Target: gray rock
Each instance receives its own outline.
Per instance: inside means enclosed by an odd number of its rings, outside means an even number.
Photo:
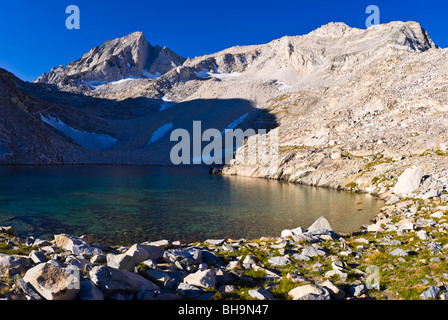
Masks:
[[[310,284],[309,285],[305,285],[297,287],[293,289],[288,292],[288,295],[292,297],[293,300],[328,300],[330,299],[330,295],[328,291],[326,289],[316,285]]]
[[[33,300],[42,300],[42,297],[26,282],[22,279],[20,279],[19,278],[18,283],[23,292]]]
[[[288,243],[289,242],[283,241],[277,244],[271,245],[270,248],[275,249],[281,249],[286,247]]]
[[[330,280],[327,280],[320,285],[320,286],[324,288],[329,292],[331,296],[337,299],[341,299],[345,297],[345,292],[337,286],[333,284]]]
[[[259,270],[264,272],[264,276],[263,277],[268,280],[280,280],[282,277],[278,274],[273,271],[272,271],[268,269],[257,266],[256,265],[253,269],[256,271],[260,271]]]
[[[354,297],[358,297],[365,293],[367,288],[365,284],[363,284],[355,285],[355,284],[350,286],[350,292]]]
[[[81,238],[70,235],[64,234],[54,235],[56,246],[68,250],[77,255],[88,255],[86,256],[100,255],[102,254],[102,250],[91,246],[86,240]]]
[[[432,299],[437,299],[440,292],[440,288],[434,285],[433,285],[427,290],[420,294],[420,297],[425,300]]]
[[[253,289],[248,291],[249,296],[258,300],[269,300],[274,298],[272,294],[266,290],[259,288],[255,289]]]
[[[173,245],[172,241],[168,240],[157,240],[159,241],[145,242],[141,244],[146,245],[152,246],[161,247],[165,249],[169,249],[169,248],[173,247]]]
[[[283,266],[288,264],[292,261],[286,256],[276,256],[278,257],[273,257],[268,259],[268,263],[269,263],[274,266]]]
[[[345,271],[346,271],[345,268],[346,270],[347,264],[344,262],[339,260],[335,260],[337,261],[332,262],[332,266],[334,270]]]
[[[237,290],[235,286],[233,285],[223,285],[218,288],[218,289],[220,292],[225,293],[231,294],[235,292]]]
[[[81,270],[89,270],[91,264],[89,260],[82,258],[74,257],[76,258],[70,259],[71,260],[66,259],[66,263],[68,262],[70,266],[73,266]]]
[[[32,245],[35,246],[41,247],[44,246],[49,246],[52,244],[49,241],[41,239],[35,239],[35,240]]]
[[[237,271],[227,271],[223,269],[219,268],[221,269],[214,269],[215,271],[217,282],[216,281],[216,286],[220,286],[226,284],[233,284],[239,281],[240,280],[242,275]]]
[[[422,240],[427,240],[431,238],[427,235],[426,231],[422,230],[421,230],[417,232],[417,237]]]
[[[88,279],[81,280],[80,296],[80,300],[104,300],[104,295],[102,291],[91,281]]]
[[[203,294],[204,290],[205,289],[184,282],[180,282],[178,286],[176,292],[191,299],[194,299],[199,297]]]
[[[225,241],[225,239],[209,239],[204,242],[206,242],[211,245],[216,245],[214,246],[222,245]]]
[[[95,266],[89,273],[90,278],[94,284],[100,288],[103,292],[107,291],[111,291],[137,293],[140,291],[151,291],[161,289],[157,285],[142,276],[132,272],[124,271],[106,266]]]
[[[106,255],[107,261],[107,266],[117,269],[131,272],[134,271],[135,265],[133,257],[126,254],[113,254],[111,253]]]
[[[154,291],[139,291],[137,294],[137,300],[154,300],[156,295],[155,295]]]
[[[107,259],[105,255],[94,255],[90,258],[90,262],[94,264],[96,264],[107,263]]]
[[[148,254],[148,259],[158,260],[158,259],[162,258],[165,251],[165,247],[167,246],[160,245],[162,246],[151,245],[147,245],[141,244],[143,245],[140,245],[142,249],[146,251]]]
[[[231,261],[227,264],[226,269],[229,270],[230,270],[238,268],[241,264],[241,262],[239,261]]]
[[[27,257],[18,255],[9,255],[1,253],[0,254],[0,270],[1,270],[5,271],[11,275],[21,273],[27,270],[31,265],[31,261],[32,260]]]
[[[315,243],[320,241],[319,237],[316,236],[309,233],[304,233],[300,234],[296,234],[298,235],[293,234],[292,237],[295,242],[301,242],[303,241],[311,243]]]
[[[151,281],[159,285],[163,285],[166,281],[170,279],[169,273],[163,271],[152,269],[147,269],[142,271],[141,270],[140,274]]]
[[[286,229],[281,232],[281,237],[285,238],[289,236],[299,235],[303,233],[303,229],[300,227],[293,229]]]
[[[324,256],[326,255],[325,251],[324,251],[313,246],[306,246],[302,251],[302,255],[304,256],[311,257]]]
[[[435,242],[431,242],[428,246],[428,249],[431,250],[432,253],[437,253],[443,249],[442,245],[439,243]]]
[[[306,261],[310,260],[310,258],[311,257],[307,256],[301,254],[295,253],[292,256],[293,258],[297,260]]]
[[[155,293],[152,291],[140,291],[139,293],[138,291],[137,298],[139,300],[154,300],[155,298]]]
[[[328,232],[333,231],[328,220],[324,217],[322,216],[318,218],[307,230],[308,233],[317,234],[325,233]]]
[[[325,277],[328,278],[332,278],[330,277],[336,276],[343,281],[347,280],[348,274],[339,270],[330,270],[325,273]]]
[[[224,262],[218,257],[213,253],[207,250],[202,250],[201,253],[202,259],[206,264],[221,267],[225,266]]]
[[[142,263],[148,267],[148,268],[153,269],[158,269],[158,265],[157,264],[154,260],[150,259],[143,261]]]
[[[251,255],[247,255],[243,261],[243,265],[244,264],[256,265],[257,264],[257,260],[255,256]]]
[[[364,238],[359,238],[355,240],[356,243],[369,244],[369,240],[368,240]]]
[[[430,217],[435,218],[440,218],[444,216],[444,214],[440,211],[438,211],[430,215]]]
[[[437,263],[441,262],[440,258],[438,257],[432,257],[431,259],[430,257],[430,262],[439,262]]]
[[[140,244],[135,244],[129,248],[125,253],[126,255],[131,256],[135,264],[137,264],[146,260],[149,259],[149,254],[147,250]]]
[[[438,189],[432,189],[430,190],[421,196],[421,197],[423,200],[428,199],[433,197],[437,197],[441,194],[440,193]]]
[[[448,292],[444,291],[446,292],[441,293],[439,297],[441,300],[448,300]]]
[[[164,252],[163,257],[167,262],[171,262],[180,261],[186,259],[189,265],[190,264],[198,264],[203,262],[201,250],[200,250],[196,248],[188,248],[186,249],[169,249]]]
[[[412,166],[404,171],[402,175],[399,177],[397,182],[393,189],[394,193],[398,195],[405,195],[409,194],[417,189],[420,185],[423,174],[422,170],[416,166]]]
[[[234,247],[233,247],[226,243],[225,242],[222,246],[222,250],[225,251],[233,252],[235,251]]]
[[[395,256],[399,256],[399,257],[403,256],[407,256],[408,254],[405,250],[398,248],[397,248],[391,252],[390,251],[390,255]]]
[[[216,274],[214,270],[210,270],[200,271],[190,274],[184,278],[184,282],[189,284],[192,285],[208,289],[214,289],[217,283],[217,279]]]
[[[288,273],[287,275],[287,279],[288,279],[295,283],[300,283],[306,281],[305,277],[297,273]]]

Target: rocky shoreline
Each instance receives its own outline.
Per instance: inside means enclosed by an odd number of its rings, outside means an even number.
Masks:
[[[386,204],[371,225],[365,226],[364,230],[351,234],[336,234],[323,216],[306,229],[298,228],[284,231],[277,237],[254,239],[212,239],[202,242],[183,244],[166,240],[139,243],[125,247],[99,245],[89,236],[55,235],[52,240],[19,237],[12,227],[0,227],[0,299],[7,300],[198,300],[265,300],[396,299],[448,299],[448,246],[447,195],[444,191],[421,195],[415,192],[424,182],[424,177],[419,167],[409,167],[399,178],[394,187],[379,196]]]

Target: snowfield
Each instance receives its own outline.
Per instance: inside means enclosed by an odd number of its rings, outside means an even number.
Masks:
[[[40,114],[42,121],[60,131],[80,145],[88,149],[95,150],[104,150],[109,148],[115,145],[118,141],[118,140],[108,135],[103,134],[99,134],[91,132],[81,131],[75,129],[67,125],[62,121],[60,119],[49,116],[45,116]]]
[[[170,122],[162,126],[155,131],[154,131],[148,144],[149,145],[159,140],[168,132],[173,129],[173,123]]]

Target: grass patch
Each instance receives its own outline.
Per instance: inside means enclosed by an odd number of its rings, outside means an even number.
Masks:
[[[3,243],[0,243],[0,252],[3,253],[10,255],[29,255],[32,250],[37,250],[38,248],[39,247],[31,246],[21,245],[17,247],[12,247],[5,242],[1,242]]]

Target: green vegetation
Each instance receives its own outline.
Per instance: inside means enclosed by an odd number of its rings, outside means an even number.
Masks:
[[[0,245],[0,252],[3,253],[10,255],[29,255],[32,250],[36,250],[39,248],[38,247],[22,245],[16,247],[12,247],[8,244],[5,242],[1,242]]]
[[[448,152],[444,152],[440,150],[435,150],[435,151],[428,149],[429,150],[425,150],[421,155],[420,153],[419,157],[432,156],[448,156]]]
[[[355,182],[350,182],[352,183],[349,183],[344,187],[349,188],[356,189],[358,186],[359,185]]]

